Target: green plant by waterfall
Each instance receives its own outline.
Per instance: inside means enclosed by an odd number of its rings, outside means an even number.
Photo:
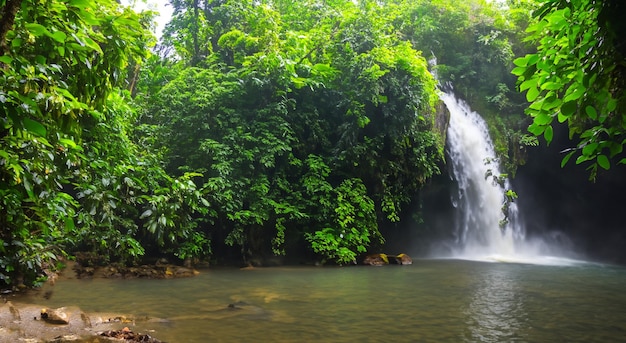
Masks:
[[[562,167],[574,156],[576,164],[586,164],[591,179],[595,179],[600,171],[609,169],[612,163],[622,164],[626,163],[623,153],[625,126],[624,61],[626,54],[623,38],[626,31],[621,15],[626,7],[622,1],[543,1],[542,6],[535,11],[534,20],[527,30],[530,34],[528,40],[538,45],[537,51],[516,59],[512,73],[518,77],[520,90],[525,93],[530,105],[525,112],[534,120],[527,130],[537,136],[543,136],[548,145],[553,139],[555,123],[566,123],[574,146],[566,150],[562,162]]]

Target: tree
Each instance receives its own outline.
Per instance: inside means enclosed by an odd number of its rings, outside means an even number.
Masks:
[[[227,244],[240,247],[244,260],[267,253],[284,254],[293,243],[306,244],[328,261],[348,264],[372,245],[383,243],[378,225],[399,220],[402,209],[412,196],[438,170],[443,154],[443,141],[434,128],[435,81],[427,70],[427,62],[409,43],[398,40],[387,20],[384,6],[368,2],[357,5],[349,1],[297,3],[289,1],[256,2],[226,1],[211,7],[211,20],[204,21],[200,31],[219,34],[211,52],[196,68],[187,68],[161,90],[155,103],[148,106],[142,122],[159,136],[154,148],[164,152],[169,173],[199,172],[204,175],[204,189],[215,215],[214,226],[203,229]]]
[[[624,94],[624,78],[626,70],[624,40],[626,29],[618,13],[622,13],[626,6],[620,1],[605,1],[583,0],[567,1],[551,0],[544,3],[535,13],[536,22],[527,29],[530,34],[528,39],[538,44],[537,52],[528,54],[515,60],[516,68],[511,72],[518,77],[519,89],[526,92],[526,98],[531,103],[526,112],[534,120],[527,130],[537,136],[543,136],[548,144],[553,140],[553,123],[567,123],[571,139],[577,139],[576,146],[566,150],[561,165],[565,165],[573,156],[577,156],[576,164],[587,164],[591,179],[596,179],[599,168],[610,169],[612,159],[619,164],[626,163],[623,153],[623,147],[626,142],[626,98]]]
[[[44,7],[39,1],[3,1],[2,24],[0,31],[0,68],[0,181],[0,284],[34,284],[41,280],[45,272],[55,268],[57,260],[72,249],[91,249],[107,260],[129,261],[143,254],[146,246],[155,246],[182,258],[205,253],[206,240],[194,231],[198,214],[206,210],[199,193],[191,179],[195,175],[183,175],[178,179],[169,178],[150,151],[141,151],[132,139],[132,123],[136,118],[127,88],[132,88],[134,75],[155,38],[146,30],[148,18],[142,17],[114,1],[47,1]]]

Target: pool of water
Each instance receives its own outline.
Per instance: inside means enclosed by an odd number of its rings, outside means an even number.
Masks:
[[[483,262],[456,260],[417,260],[410,266],[297,267],[263,268],[245,270],[216,268],[204,270],[196,277],[170,280],[66,280],[58,283],[50,300],[30,299],[50,307],[75,305],[87,311],[121,312],[130,315],[165,319],[159,322],[137,323],[136,331],[149,330],[154,337],[171,343],[214,342],[609,342],[626,341],[626,268],[593,264],[577,264],[565,266]]]

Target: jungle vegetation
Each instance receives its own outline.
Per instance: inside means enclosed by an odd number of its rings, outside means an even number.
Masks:
[[[623,143],[622,48],[612,48],[619,35],[601,2],[586,0],[559,1],[351,0],[169,0],[175,11],[159,42],[152,33],[154,12],[136,13],[112,0],[2,0],[0,35],[0,285],[36,285],[64,259],[79,251],[95,253],[105,263],[137,263],[146,255],[221,262],[233,251],[245,264],[260,256],[307,254],[325,263],[348,264],[385,243],[381,228],[406,216],[405,211],[432,177],[445,170],[445,114],[438,101],[438,84],[452,84],[456,92],[487,116],[502,162],[511,173],[524,161],[524,145],[538,145],[537,135],[550,141],[552,118],[568,123],[573,133],[580,134],[577,163],[591,162],[590,169],[609,168],[608,159],[620,156]]]

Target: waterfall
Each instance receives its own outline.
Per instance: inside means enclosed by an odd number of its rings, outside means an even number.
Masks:
[[[453,255],[459,258],[502,261],[527,261],[538,256],[536,245],[526,241],[524,231],[519,222],[516,204],[512,202],[505,206],[507,192],[511,188],[508,178],[501,173],[493,144],[488,131],[487,124],[479,114],[471,110],[467,104],[450,92],[443,92],[440,97],[450,111],[450,121],[447,133],[447,149],[450,160],[452,175],[458,184],[458,189],[452,200],[457,214],[456,222],[457,242]]]

